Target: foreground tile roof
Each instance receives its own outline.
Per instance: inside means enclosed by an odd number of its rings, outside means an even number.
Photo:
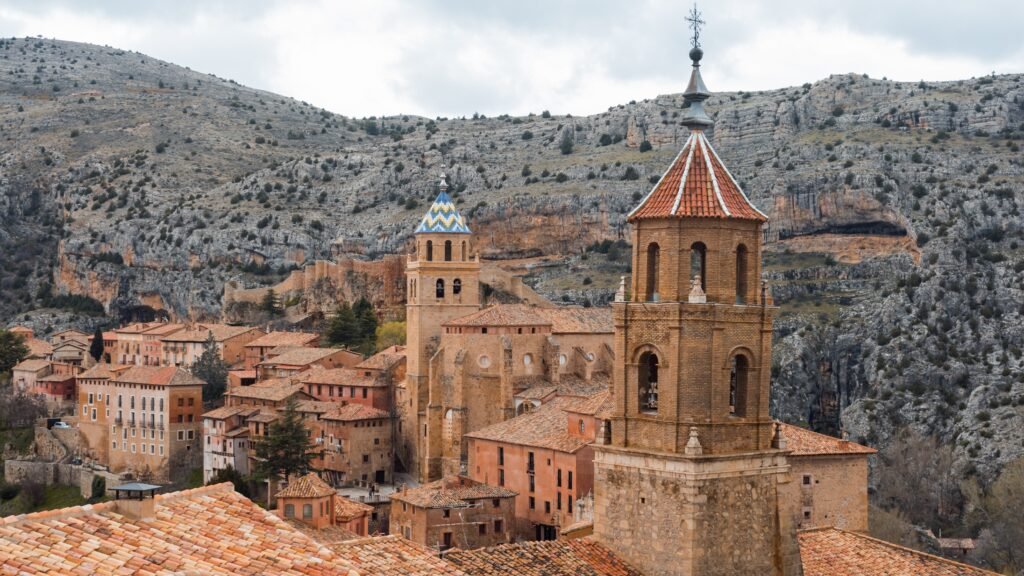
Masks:
[[[262,348],[266,347],[271,348],[284,345],[291,346],[304,346],[310,343],[314,343],[319,341],[319,335],[314,333],[294,332],[284,332],[276,331],[271,332],[252,341],[245,345],[246,348],[254,347],[258,347]]]
[[[388,536],[364,538],[330,546],[335,553],[358,569],[360,574],[368,576],[465,576],[466,573],[436,556],[434,552],[413,542],[396,535]]]
[[[363,538],[365,536],[361,536],[343,527],[335,525],[328,525],[321,528],[316,527],[298,519],[284,519],[288,524],[317,542],[328,547],[332,547],[337,544]],[[359,572],[361,575],[365,572]]]
[[[991,576],[995,573],[896,545],[861,534],[832,528],[823,528],[800,531],[798,537],[804,576]]]
[[[642,576],[640,572],[631,567],[602,545],[590,538],[518,543],[474,550],[455,550],[447,554],[446,559],[449,563],[463,570],[469,576],[488,576],[500,574],[513,574],[521,576]]]
[[[336,491],[324,481],[315,472],[311,472],[303,476],[291,481],[287,487],[277,492],[276,498],[321,498],[333,495]]]
[[[514,497],[518,494],[503,487],[494,486],[482,483],[463,476],[446,476],[441,479],[418,487],[392,493],[391,499],[406,502],[415,506],[426,508],[451,508],[468,507],[472,505],[471,500]]]
[[[792,456],[832,455],[853,454],[868,455],[876,453],[875,449],[849,441],[815,432],[793,425],[780,422],[783,434],[787,441],[787,449],[792,450]]]
[[[81,506],[0,519],[0,573],[26,575],[161,575],[184,574],[243,575],[271,574],[286,575],[355,575],[351,565],[326,547],[294,529],[282,520],[233,491],[230,482],[156,497],[153,518],[135,519],[117,512],[117,501]]]
[[[179,367],[173,367],[133,366],[118,374],[112,381],[126,383],[169,386],[203,386],[204,382],[187,371]]]
[[[628,216],[629,221],[650,218],[680,217],[713,218],[730,218],[766,222],[768,218],[752,204],[714,151],[702,130],[693,130],[690,134],[680,153],[652,190]]]
[[[343,521],[347,521],[358,516],[367,515],[373,512],[374,508],[367,504],[355,501],[339,495],[335,495],[334,500],[335,517]]]

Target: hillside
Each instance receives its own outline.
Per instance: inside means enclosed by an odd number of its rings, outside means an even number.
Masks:
[[[553,300],[605,302],[628,267],[628,252],[620,246],[587,252],[587,246],[626,235],[625,214],[673,159],[687,131],[679,125],[682,96],[670,95],[615,106],[589,117],[547,116],[447,119],[403,117],[352,119],[304,103],[117,49],[59,41],[20,39],[0,41],[0,240],[0,319],[11,320],[44,305],[85,308],[89,302],[53,296],[77,294],[95,298],[113,318],[144,304],[183,317],[218,316],[224,281],[250,286],[271,285],[293,266],[329,255],[336,238],[370,257],[402,250],[446,163],[456,199],[490,258],[534,258],[527,283]],[[1024,199],[1024,88],[1021,74],[941,83],[904,83],[845,74],[798,87],[751,93],[717,93],[706,105],[717,121],[712,137],[718,152],[756,204],[771,216],[765,270],[783,312],[776,329],[774,412],[837,433],[841,422],[854,439],[882,446],[899,426],[910,424],[956,447],[960,469],[987,477],[1002,464],[1024,453],[1024,372],[1021,368],[1024,262],[1019,208]],[[68,312],[27,315],[43,327],[66,321]],[[571,153],[561,153],[563,139],[572,143]]]

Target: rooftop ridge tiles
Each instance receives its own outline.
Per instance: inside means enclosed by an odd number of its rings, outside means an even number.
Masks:
[[[697,132],[697,137],[701,144],[704,159],[709,173],[716,198],[721,208],[725,213],[727,217],[732,217],[732,214],[725,202],[712,164],[711,155],[707,153],[712,149],[705,136],[702,129]]]
[[[631,211],[627,214],[626,219],[632,218],[647,202],[651,197],[659,188],[665,178],[682,155],[686,148],[687,143],[689,143],[689,136],[683,146],[669,165],[670,169],[665,171],[654,186],[651,189]]]
[[[696,135],[692,131],[684,145],[684,150],[689,149],[686,161],[675,200],[670,210],[670,214],[675,214],[678,210],[683,198],[686,183],[693,157],[695,147],[691,144]]]
[[[930,560],[951,564],[961,568],[967,569],[973,572],[979,572],[996,576],[998,574],[976,566],[973,566],[940,556],[935,555],[925,552],[876,538],[864,533],[851,531],[830,526],[822,526],[797,530],[798,535],[806,533],[829,532],[834,532],[862,539],[884,547],[892,549],[914,556],[918,556],[926,558]]]

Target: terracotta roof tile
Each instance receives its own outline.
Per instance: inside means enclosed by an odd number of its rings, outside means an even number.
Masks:
[[[315,473],[311,472],[303,476],[291,481],[287,487],[277,492],[276,498],[321,498],[333,495],[337,492]]]
[[[784,438],[787,440],[787,449],[791,451],[793,456],[832,455],[841,454],[853,454],[868,455],[876,453],[875,449],[849,441],[818,433],[790,424],[780,422]]]
[[[337,544],[363,538],[365,538],[345,528],[335,525],[330,525],[320,528],[307,524],[303,521],[298,519],[285,519],[285,521],[297,530],[323,545],[331,547]]]
[[[767,217],[753,206],[715,152],[702,130],[696,130],[691,132],[679,155],[652,190],[628,216],[629,221],[648,218],[685,217],[706,218],[731,218],[767,222]]]
[[[392,368],[406,359],[406,346],[394,345],[371,356],[355,366],[354,368],[385,371]]]
[[[225,419],[237,415],[249,415],[258,412],[257,408],[250,406],[222,406],[202,414],[202,418],[215,419]]]
[[[355,501],[339,495],[335,495],[334,502],[335,516],[343,521],[347,521],[356,517],[373,513],[374,507],[367,504]]]
[[[613,333],[613,326],[611,312],[611,308],[605,307],[593,307],[589,308],[570,306],[559,306],[547,308],[537,308],[535,312],[551,321],[553,333]]]
[[[38,371],[47,368],[53,363],[49,360],[34,358],[23,360],[23,361],[14,366],[12,370],[27,371]]]
[[[445,476],[439,480],[391,494],[391,499],[407,502],[415,506],[426,508],[455,508],[468,507],[472,505],[471,500],[515,497],[517,493],[506,488],[486,484],[461,476]]]
[[[903,547],[857,533],[831,528],[803,530],[797,534],[804,576],[991,576],[995,573]]]
[[[454,319],[444,324],[446,326],[478,327],[499,326],[551,326],[551,321],[537,313],[537,308],[529,305],[521,304],[499,304],[487,307],[462,317]]]
[[[25,340],[25,344],[29,351],[29,357],[39,357],[48,356],[53,353],[53,347],[50,343],[40,339],[34,338]]]
[[[367,576],[465,576],[465,572],[437,557],[435,552],[394,534],[389,536],[365,538],[342,543],[332,546],[332,550],[359,570],[360,574]]]
[[[343,350],[332,348],[320,348],[292,347],[281,354],[260,362],[259,365],[264,366],[284,365],[299,366],[304,366],[324,359]]]
[[[201,386],[205,383],[191,374],[187,370],[177,367],[133,366],[118,374],[112,381],[127,383],[170,386]]]
[[[266,347],[270,348],[284,345],[297,346],[306,346],[310,344],[319,342],[320,335],[314,333],[294,332],[285,332],[275,331],[267,334],[248,343],[245,347]]]
[[[335,408],[321,415],[321,420],[352,421],[389,418],[389,413],[383,410],[360,404],[353,404],[339,405],[336,403],[328,403],[333,405]]]
[[[300,381],[307,384],[349,385],[371,387],[388,385],[385,380],[378,378],[376,374],[366,375],[367,370],[341,367],[342,368],[319,369],[315,368],[299,375]]]
[[[555,450],[568,453],[575,452],[590,443],[584,438],[570,434],[568,430],[568,419],[563,407],[574,404],[571,400],[563,397],[556,398],[529,412],[464,435],[465,437]]]
[[[238,398],[245,398],[259,400],[264,400],[278,402],[283,401],[294,395],[298,394],[302,398],[306,398],[309,396],[304,393],[305,386],[300,383],[287,381],[281,382],[279,378],[272,381],[267,381],[248,386],[237,386],[229,390],[225,395]]]
[[[143,331],[142,333],[148,335],[163,336],[167,336],[180,331],[185,330],[185,326],[181,324],[165,323],[161,323]]]
[[[249,575],[266,574],[327,576],[355,574],[353,564],[232,490],[231,485],[226,483],[156,497],[154,517],[137,520],[118,513],[116,501],[0,519],[0,573],[28,575],[40,574],[139,575],[202,574],[223,575]]]
[[[465,571],[469,576],[503,574],[523,576],[642,576],[640,572],[632,568],[608,549],[591,538],[578,539],[537,542],[524,542],[474,550],[454,550],[445,557],[448,562]]]

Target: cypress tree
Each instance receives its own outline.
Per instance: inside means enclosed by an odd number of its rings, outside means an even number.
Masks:
[[[97,326],[90,345],[89,354],[96,362],[99,362],[103,356],[104,352],[103,337],[102,330]]]

